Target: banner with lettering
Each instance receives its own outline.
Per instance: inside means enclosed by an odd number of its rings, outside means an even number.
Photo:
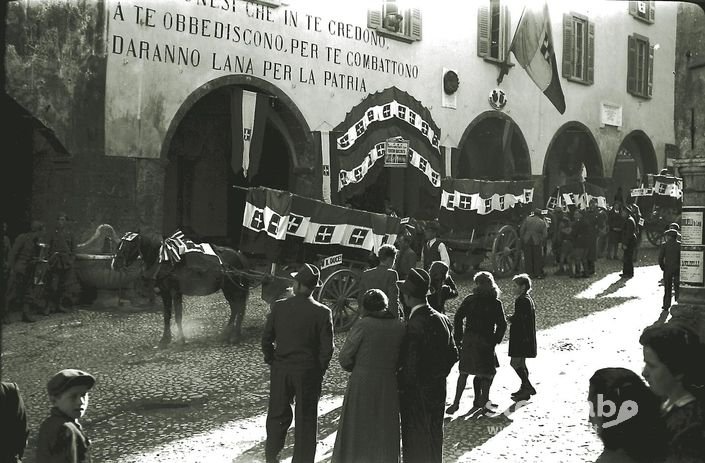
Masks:
[[[532,206],[534,192],[532,180],[510,181],[489,181],[469,179],[444,179],[441,183],[442,190],[439,217],[439,221],[447,228],[458,230],[468,230],[472,228],[481,228],[495,221],[512,221],[513,210],[518,206]]]

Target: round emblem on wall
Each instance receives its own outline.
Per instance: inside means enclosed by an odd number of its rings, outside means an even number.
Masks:
[[[498,88],[494,88],[490,93],[488,99],[490,104],[492,108],[500,110],[504,108],[508,100],[506,95],[504,91]]]
[[[449,70],[444,74],[443,79],[443,90],[447,95],[451,95],[457,91],[459,86],[459,79],[457,74],[455,71]]]

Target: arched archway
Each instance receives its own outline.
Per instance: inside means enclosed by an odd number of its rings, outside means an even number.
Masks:
[[[615,197],[620,188],[624,200],[631,188],[637,187],[642,183],[646,183],[646,178],[648,174],[654,174],[658,172],[658,164],[655,151],[652,143],[648,136],[641,130],[636,130],[629,133],[623,140],[617,152],[612,170],[612,180],[610,194],[610,198]]]
[[[602,187],[604,186],[604,171],[601,154],[597,143],[589,128],[580,122],[573,121],[565,124],[558,129],[551,140],[545,157],[543,170],[544,178],[544,202],[559,186],[576,182],[588,181]]]
[[[168,232],[177,228],[184,228],[212,242],[235,245],[239,242],[246,191],[243,187],[260,186],[295,191],[299,179],[294,173],[307,146],[313,145],[310,130],[301,112],[286,94],[268,82],[249,76],[224,76],[208,83],[194,91],[183,103],[172,120],[162,147],[162,159],[167,160],[164,194],[164,231]],[[241,172],[235,173],[231,167],[232,141],[241,135],[231,122],[239,107],[234,109],[233,94],[242,90],[248,90],[269,96],[259,168],[249,181]]]
[[[453,177],[492,180],[528,179],[531,177],[531,167],[530,156],[527,143],[519,126],[506,114],[495,111],[486,111],[475,118],[466,128],[461,138],[459,145],[460,154],[456,166],[453,170]]]

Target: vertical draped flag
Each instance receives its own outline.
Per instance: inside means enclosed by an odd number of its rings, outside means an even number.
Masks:
[[[232,138],[231,167],[235,173],[242,171],[244,176],[250,179],[258,172],[261,156],[263,139],[267,119],[269,96],[237,88],[231,91],[231,126]]]
[[[565,111],[565,101],[559,78],[552,36],[548,6],[544,3],[542,11],[535,7],[527,6],[521,18],[510,47],[517,60],[534,82],[562,115]]]

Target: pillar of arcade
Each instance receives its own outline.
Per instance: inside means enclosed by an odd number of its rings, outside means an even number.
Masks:
[[[697,154],[693,157],[676,160],[675,164],[678,169],[679,176],[683,178],[683,209],[681,221],[681,232],[682,236],[681,253],[680,292],[678,303],[671,308],[671,314],[674,322],[683,323],[696,329],[701,339],[705,340],[705,199],[705,155]]]

